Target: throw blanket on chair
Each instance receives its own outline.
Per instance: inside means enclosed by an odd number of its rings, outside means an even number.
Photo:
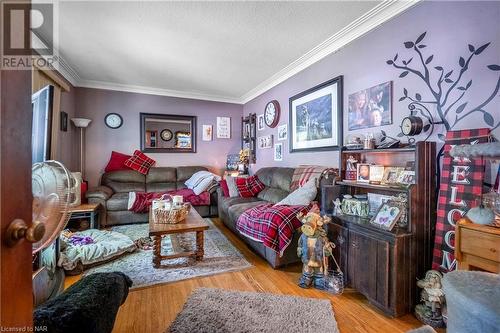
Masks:
[[[295,169],[293,174],[292,179],[290,186],[290,190],[291,192],[297,189],[302,186],[306,183],[311,179],[316,179],[317,182],[324,175],[328,175],[332,174],[334,176],[338,175],[338,169],[330,168],[322,166],[301,165]]]
[[[244,236],[256,241],[261,242],[267,247],[278,253],[281,257],[292,240],[293,234],[302,224],[297,218],[297,214],[301,212],[306,213],[310,210],[310,206],[298,206],[280,205],[276,206],[272,203],[259,205],[245,211],[238,219],[236,226],[237,230]]]
[[[201,193],[197,195],[190,189],[185,188],[183,189],[175,190],[164,192],[129,192],[129,199],[128,210],[132,211],[136,213],[144,213],[148,212],[153,200],[161,198],[164,194],[175,195],[180,195],[184,197],[184,202],[188,202],[195,206],[199,206],[210,205],[210,193],[207,191]]]

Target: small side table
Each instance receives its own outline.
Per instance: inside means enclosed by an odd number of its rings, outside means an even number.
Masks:
[[[95,229],[99,229],[99,219],[98,219],[100,211],[100,203],[95,204],[85,203],[87,204],[82,204],[78,206],[68,208],[71,215],[70,220],[77,219],[90,218],[90,228]]]

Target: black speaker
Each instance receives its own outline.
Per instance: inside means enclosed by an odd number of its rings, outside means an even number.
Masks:
[[[333,201],[337,200],[336,199],[341,197],[341,185],[323,185],[321,188],[321,214],[331,215],[333,214],[334,206]]]

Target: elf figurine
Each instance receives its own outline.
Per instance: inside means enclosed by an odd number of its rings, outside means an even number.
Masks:
[[[298,285],[303,288],[308,288],[312,287],[322,290],[326,289],[325,286],[324,258],[332,255],[332,247],[326,235],[323,225],[329,222],[330,218],[325,216],[321,218],[318,207],[313,207],[310,212],[305,215],[301,213],[296,216],[303,224],[301,228],[302,234],[298,241],[297,254],[301,259],[303,264],[303,272]]]

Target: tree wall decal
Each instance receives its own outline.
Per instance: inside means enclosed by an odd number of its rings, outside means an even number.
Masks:
[[[498,94],[500,87],[500,75],[492,92],[484,101],[474,106],[469,105],[469,102],[462,100],[473,85],[473,81],[463,82],[463,76],[468,70],[474,57],[478,56],[487,49],[490,43],[485,44],[477,48],[468,43],[469,54],[464,57],[460,56],[458,60],[459,69],[446,69],[442,66],[432,64],[435,55],[424,56],[423,51],[427,46],[423,42],[427,32],[423,32],[415,41],[405,41],[404,45],[406,49],[411,49],[416,53],[414,57],[404,60],[399,59],[398,53],[386,63],[401,71],[399,77],[403,78],[410,74],[417,76],[424,82],[430,94],[430,98],[424,98],[422,93],[418,92],[413,97],[409,95],[408,89],[404,88],[402,97],[398,101],[410,100],[408,107],[412,115],[419,113],[428,120],[429,124],[425,125],[423,131],[429,133],[426,139],[432,134],[435,123],[442,123],[447,131],[452,130],[462,121],[473,114],[481,114],[485,124],[493,130],[500,126],[500,119],[497,123],[493,116],[485,110],[485,106],[491,102]],[[488,70],[500,72],[500,64],[487,65]],[[438,122],[433,118],[432,106],[437,114]],[[445,135],[440,133],[438,137],[444,141]],[[399,137],[404,136],[400,132]],[[412,61],[415,66],[411,67]],[[417,60],[413,61],[416,56]]]

